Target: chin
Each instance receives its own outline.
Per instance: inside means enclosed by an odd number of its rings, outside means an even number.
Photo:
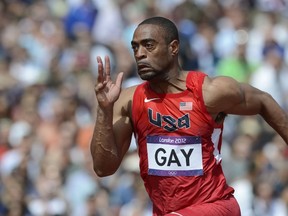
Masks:
[[[151,80],[156,77],[156,74],[154,72],[150,72],[142,73],[140,71],[139,75],[142,80],[146,80],[147,81]]]

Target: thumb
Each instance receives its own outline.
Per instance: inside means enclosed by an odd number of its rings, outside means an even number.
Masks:
[[[120,72],[117,76],[115,84],[117,85],[115,86],[119,86],[117,87],[121,88],[123,80],[124,73],[122,72]]]

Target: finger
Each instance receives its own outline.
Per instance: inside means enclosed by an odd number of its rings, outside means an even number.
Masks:
[[[102,90],[105,86],[103,83],[100,83],[94,86],[96,87],[94,88],[96,93]]]
[[[115,84],[117,85],[115,86],[119,86],[117,87],[121,88],[123,80],[123,77],[124,73],[122,72],[120,72],[117,76]]]
[[[103,76],[104,78],[103,69],[103,64],[102,60],[100,56],[97,56],[98,70],[98,82],[103,82]]]
[[[111,79],[110,74],[111,67],[110,66],[110,58],[107,56],[105,56],[105,68],[106,80],[110,80]]]

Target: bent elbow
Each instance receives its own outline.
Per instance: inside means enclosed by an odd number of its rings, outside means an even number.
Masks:
[[[94,170],[94,172],[95,172],[97,176],[103,178],[101,177],[106,177],[111,175],[115,173],[110,173],[112,174],[109,173],[97,170]]]
[[[102,171],[96,170],[94,170],[94,171],[98,177],[101,177],[99,178],[110,176],[110,175]]]
[[[94,165],[93,168],[93,169],[95,173],[98,177],[105,177],[113,175],[116,171],[117,170],[105,169],[101,169],[99,168]]]

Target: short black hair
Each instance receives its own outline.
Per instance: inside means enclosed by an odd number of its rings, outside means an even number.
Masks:
[[[167,43],[169,43],[174,40],[175,40],[179,41],[179,37],[178,30],[175,24],[170,20],[166,18],[162,17],[153,17],[146,19],[139,24],[138,26],[146,24],[156,25],[163,29],[164,31],[164,36]]]

